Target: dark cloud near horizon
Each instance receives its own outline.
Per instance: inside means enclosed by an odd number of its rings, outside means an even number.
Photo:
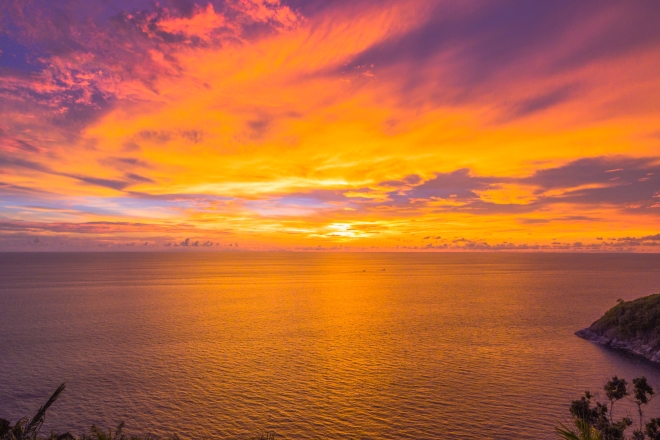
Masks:
[[[474,175],[468,168],[446,173],[437,173],[433,178],[423,181],[419,176],[411,175],[400,181],[383,181],[376,186],[393,189],[385,193],[386,201],[376,197],[379,193],[371,188],[351,189],[351,193],[373,194],[375,198],[363,198],[354,196],[345,190],[317,190],[283,195],[271,201],[271,205],[319,208],[325,206],[330,209],[333,203],[340,203],[362,210],[378,209],[388,207],[404,210],[414,209],[419,203],[424,204],[439,200],[457,202],[436,208],[439,211],[468,211],[475,214],[522,214],[534,212],[556,203],[566,203],[580,205],[609,205],[622,209],[643,209],[654,215],[660,215],[660,210],[657,206],[660,202],[660,158],[598,157],[581,159],[556,167],[537,171],[532,176],[519,178]],[[54,171],[44,165],[24,159],[0,155],[0,167],[21,167],[40,172],[68,177],[89,184],[123,191],[132,184],[154,182],[136,173],[125,172],[125,180],[114,180]],[[527,203],[494,203],[481,198],[480,191],[496,190],[503,184],[533,186],[538,199]],[[187,202],[206,205],[235,199],[230,197],[201,194],[166,194],[156,195],[127,191],[127,195],[137,198],[160,200],[167,203]],[[130,158],[113,158],[118,164],[127,166],[146,165]],[[546,220],[542,222],[562,220],[567,221],[594,220],[587,216],[574,216]],[[541,220],[522,218],[520,222],[532,224]],[[560,190],[552,195],[544,194],[549,190]]]
[[[561,203],[587,207],[602,205],[625,211],[633,210],[638,214],[642,211],[647,214],[660,216],[660,158],[634,158],[622,156],[579,159],[556,167],[540,170],[528,177],[477,176],[467,168],[445,173],[436,173],[432,179],[423,180],[420,176],[412,175],[398,181],[386,181],[375,184],[373,188],[368,187],[345,190],[332,190],[318,189],[311,191],[291,193],[276,197],[277,204],[284,206],[323,207],[329,209],[340,209],[347,207],[361,211],[395,209],[398,214],[413,213],[417,208],[439,201],[450,202],[434,208],[437,212],[456,211],[481,215],[496,214],[526,214],[543,211],[548,206]],[[498,190],[503,185],[519,185],[535,188],[536,199],[525,203],[495,203],[483,198],[480,193],[489,190]],[[585,214],[541,219],[520,217],[518,221],[524,224],[539,224],[554,221],[595,221],[600,219]],[[359,197],[360,193],[371,197]],[[385,193],[376,188],[385,188]]]
[[[23,197],[34,196],[40,195],[41,196],[52,196],[52,194],[42,190],[29,187],[11,184],[1,181],[0,182],[0,189],[2,190],[0,193],[0,197],[5,196],[10,196],[19,195]],[[1,156],[0,159],[1,162]]]
[[[658,203],[660,191],[660,158],[601,157],[580,159],[560,167],[537,171],[532,177],[520,179],[520,183],[530,184],[538,187],[538,193],[545,190],[575,188],[558,197],[545,197],[544,200],[586,204],[609,204],[614,205],[643,204],[639,207],[647,207]],[[583,187],[590,185],[596,187]]]
[[[630,208],[631,203],[635,205],[632,209],[643,208],[652,208],[651,212],[660,215],[660,209],[651,207],[660,202],[660,158],[599,157],[580,159],[561,166],[537,171],[532,176],[524,178],[504,178],[473,176],[465,169],[439,175],[415,187],[403,196],[391,193],[392,200],[405,202],[416,199],[450,198],[468,203],[463,206],[442,208],[449,210],[468,210],[487,213],[504,211],[509,212],[534,211],[545,205],[557,203],[567,203],[589,205],[605,204],[618,206],[622,209]],[[527,204],[498,204],[486,202],[480,199],[476,191],[491,189],[497,189],[499,184],[515,184],[530,185],[536,187],[537,200]],[[544,191],[557,189],[565,191],[557,195],[545,195]]]
[[[535,172],[533,176],[521,180],[522,183],[528,183],[539,186],[545,190],[549,189],[574,187],[594,183],[604,183],[630,184],[641,178],[645,178],[650,173],[658,173],[660,169],[660,158],[634,158],[622,156],[602,157],[578,159],[560,167],[545,169]]]
[[[346,208],[362,212],[388,209],[404,217],[421,207],[430,212],[460,211],[474,214],[516,214],[522,224],[542,222],[525,216],[560,203],[579,207],[609,206],[624,212],[660,215],[659,158],[590,157],[539,171],[528,177],[500,177],[474,174],[469,168],[437,173],[431,178],[414,174],[398,180],[378,182],[372,187],[294,192],[269,199],[247,196],[244,199],[201,194],[148,194],[130,191],[132,184],[156,183],[150,171],[158,165],[136,158],[141,150],[140,143],[153,149],[172,143],[196,154],[197,148],[188,144],[214,143],[214,136],[192,128],[162,130],[155,124],[137,135],[119,139],[117,147],[123,152],[102,152],[101,148],[93,154],[106,156],[97,162],[108,168],[98,175],[80,170],[63,173],[69,149],[95,149],[93,142],[83,146],[78,133],[134,96],[121,95],[116,86],[127,79],[156,94],[159,79],[183,74],[176,59],[180,51],[225,44],[223,28],[206,38],[179,31],[165,31],[162,22],[172,18],[189,18],[210,4],[233,19],[223,0],[8,1],[0,19],[0,169],[32,178],[33,172],[68,177],[84,185],[110,188],[145,206],[179,207],[181,204],[203,210],[228,200],[271,207],[304,207],[301,216],[316,215],[323,209],[339,211]],[[407,92],[424,88],[424,94],[436,103],[453,103],[479,98],[485,107],[494,106],[504,122],[537,114],[575,100],[588,92],[588,85],[572,79],[542,82],[549,77],[583,67],[595,61],[632,55],[660,42],[660,7],[658,3],[580,2],[561,0],[556,2],[500,1],[436,2],[427,17],[416,28],[371,45],[349,61],[348,65],[335,68],[333,75],[358,72],[371,64],[376,75],[373,83],[403,88],[394,98],[416,106],[415,94]],[[365,0],[289,0],[284,2],[312,18],[333,8],[357,11],[373,2]],[[506,185],[524,185],[535,189],[536,200],[519,203],[494,203],[480,194]],[[275,110],[255,111],[243,123],[254,140],[278,131]],[[507,100],[492,95],[508,91],[501,77],[513,83],[520,79],[539,78],[539,85]],[[249,41],[274,30],[272,23],[245,23],[240,35]],[[0,185],[2,196],[28,194],[38,199],[36,191],[13,185]],[[546,221],[581,221],[580,216],[555,217]],[[569,45],[565,36],[584,26]],[[602,17],[603,28],[592,28],[594,18]],[[392,77],[377,78],[379,73],[392,69]],[[208,180],[224,179],[221,175],[209,175]],[[336,215],[353,216],[348,209]],[[395,0],[377,3],[386,7]]]
[[[501,183],[507,179],[496,179],[489,177],[472,176],[469,169],[460,169],[450,173],[439,173],[433,178],[413,187],[415,188],[408,195],[413,198],[429,199],[434,198],[439,198],[446,199],[453,198],[457,200],[467,200],[479,198],[476,191],[487,189],[496,183]]]
[[[68,233],[73,233],[94,234],[106,232],[151,232],[155,230],[164,231],[196,231],[193,226],[185,224],[179,224],[161,225],[157,227],[150,223],[112,221],[97,221],[77,223],[65,222],[42,222],[20,221],[9,220],[0,218],[0,231],[39,232]]]
[[[573,222],[576,221],[584,221],[586,222],[603,220],[597,217],[583,216],[562,216],[564,217],[548,218],[519,218],[518,221],[519,222],[526,225],[545,224],[552,222],[558,221],[562,222],[569,221]]]

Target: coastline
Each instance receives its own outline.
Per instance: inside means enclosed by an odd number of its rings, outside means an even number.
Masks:
[[[623,350],[636,355],[641,356],[657,364],[660,364],[660,348],[651,345],[639,339],[629,340],[613,337],[609,337],[606,335],[593,330],[589,327],[575,332],[575,335],[581,338],[599,345],[620,350]]]

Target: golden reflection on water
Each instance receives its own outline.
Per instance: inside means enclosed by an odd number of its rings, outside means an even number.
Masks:
[[[48,421],[53,427],[82,430],[92,423],[108,425],[123,419],[132,428],[163,434],[175,432],[187,439],[218,435],[238,439],[268,428],[287,438],[491,438],[554,439],[553,426],[566,415],[567,404],[587,387],[596,390],[611,373],[629,377],[645,374],[655,386],[660,384],[660,374],[651,366],[601,349],[573,336],[572,332],[591,323],[619,297],[627,299],[658,291],[657,255],[386,254],[235,254],[181,254],[25,255],[2,261],[0,299],[5,318],[0,324],[0,396],[0,414],[15,418],[28,412],[55,383],[69,382],[67,393]]]

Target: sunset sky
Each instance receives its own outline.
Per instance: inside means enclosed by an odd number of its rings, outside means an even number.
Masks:
[[[176,250],[465,250],[660,251],[660,1],[223,0],[122,0],[0,0],[0,250]]]

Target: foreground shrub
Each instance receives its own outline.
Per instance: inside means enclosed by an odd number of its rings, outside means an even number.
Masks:
[[[555,430],[561,439],[568,440],[660,440],[660,418],[652,418],[647,423],[645,419],[644,408],[655,395],[653,388],[648,383],[645,377],[633,379],[631,387],[626,380],[615,376],[604,385],[606,402],[600,402],[594,401],[594,396],[588,391],[578,400],[572,402],[569,408],[572,420],[570,428],[562,424]],[[625,398],[637,408],[637,416],[634,422],[630,417],[615,418],[614,414],[615,405]],[[631,436],[627,435],[632,428]]]

